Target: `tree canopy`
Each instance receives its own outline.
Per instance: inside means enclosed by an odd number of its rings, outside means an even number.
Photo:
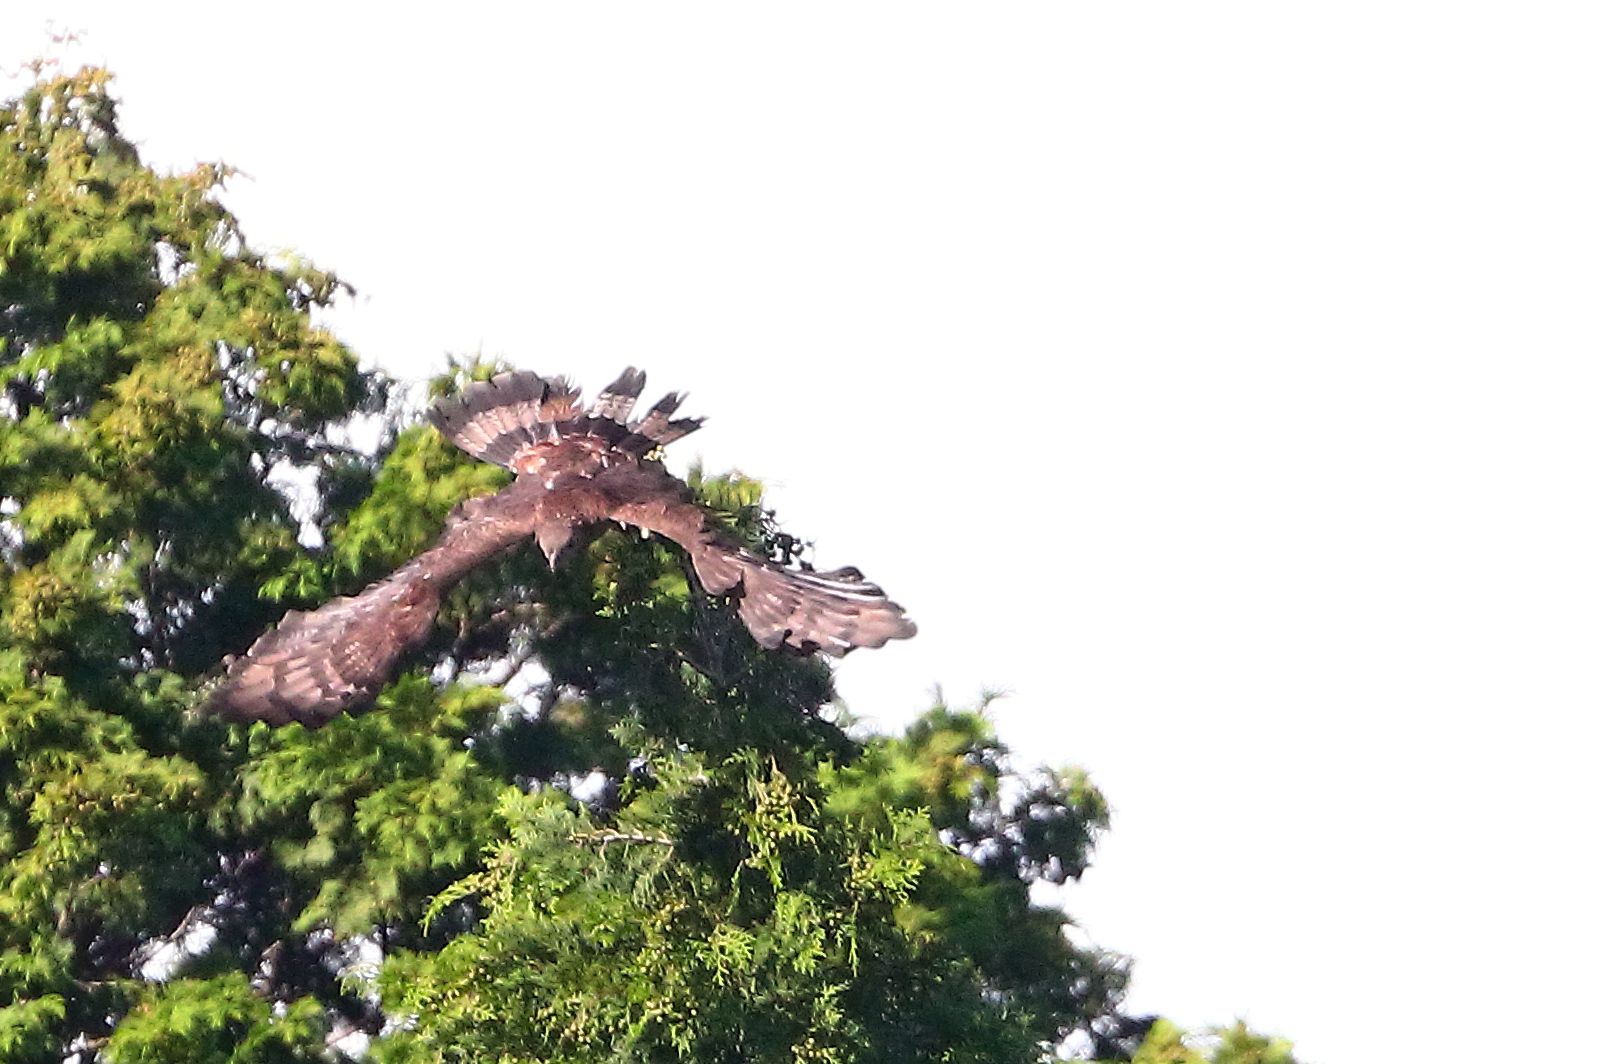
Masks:
[[[330,272],[256,253],[218,197],[226,167],[157,175],[122,134],[103,70],[41,79],[0,110],[0,932],[0,1060],[285,1063],[363,1054],[380,1061],[1032,1061],[1074,1033],[1103,1058],[1189,1061],[1176,1030],[1122,1014],[1127,962],[1068,941],[1063,913],[1030,905],[1030,884],[1081,876],[1109,807],[1082,771],[1017,766],[981,711],[935,706],[902,736],[859,737],[845,727],[822,662],[760,651],[722,603],[694,594],[673,548],[613,529],[553,574],[535,548],[517,550],[454,590],[426,649],[369,714],[316,730],[229,727],[199,712],[208,682],[284,612],[356,590],[428,543],[456,503],[501,486],[504,471],[466,458],[413,416],[405,395],[316,323],[343,286]],[[694,490],[750,548],[778,555],[796,549],[748,478],[695,476]],[[1288,1063],[1285,1045],[1243,1043],[1215,1060]],[[432,383],[436,394],[496,368],[473,362]]]

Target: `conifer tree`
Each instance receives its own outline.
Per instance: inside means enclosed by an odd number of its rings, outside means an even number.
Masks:
[[[1127,1058],[1146,1027],[1119,1014],[1124,962],[1067,943],[1061,914],[1029,906],[1029,884],[1078,877],[1108,816],[1101,794],[1077,771],[1016,773],[981,713],[937,707],[901,738],[855,739],[831,717],[831,678],[823,663],[760,651],[725,607],[693,592],[673,548],[610,530],[555,574],[530,547],[475,575],[453,592],[429,644],[369,714],[314,730],[229,727],[199,712],[208,682],[283,612],[354,591],[428,543],[457,502],[500,487],[503,471],[468,459],[403,411],[388,383],[312,320],[343,288],[331,273],[257,254],[218,197],[226,167],[162,176],[146,166],[120,129],[105,72],[41,77],[0,111],[0,912],[0,1061],[289,1062],[365,1053],[381,1061],[1031,1061],[1072,1031],[1087,1032],[1101,1053]],[[756,551],[793,551],[750,480],[694,476],[698,493]],[[433,384],[437,392],[495,368],[472,364]],[[376,450],[351,446],[359,425],[383,428]]]

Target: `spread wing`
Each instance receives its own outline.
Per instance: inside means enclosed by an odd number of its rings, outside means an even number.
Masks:
[[[687,551],[698,577],[709,592],[736,596],[740,616],[758,643],[769,650],[784,645],[806,653],[817,651],[839,657],[859,647],[880,647],[892,639],[912,637],[917,628],[901,608],[853,568],[822,572],[788,568],[749,550],[712,524],[683,483],[655,463],[610,467],[594,479],[606,499],[613,519],[657,532],[675,541]]]
[[[504,465],[519,475],[511,485],[492,497],[470,500],[453,514],[438,544],[354,597],[336,599],[309,613],[292,612],[233,664],[209,702],[211,710],[235,720],[322,725],[339,713],[369,706],[406,652],[428,638],[444,592],[472,568],[531,535],[553,562],[577,525],[609,519],[659,532],[683,546],[706,590],[737,597],[739,614],[760,645],[840,656],[858,647],[877,647],[917,631],[902,609],[852,568],[823,573],[784,567],[745,548],[711,522],[683,484],[646,456],[700,427],[700,418],[672,418],[682,398],[677,392],[662,398],[640,420],[627,420],[644,385],[644,373],[629,368],[586,409],[571,382],[520,372],[497,375],[437,404],[430,417],[441,431],[474,457]]]
[[[312,612],[291,611],[231,666],[220,688],[212,696],[209,708],[223,717],[240,722],[263,720],[275,725],[297,721],[311,728],[323,725],[341,712],[358,709],[370,702],[385,685],[398,658],[431,627],[439,602],[420,582],[397,575],[370,586],[357,596],[336,598]]]
[[[212,711],[240,723],[261,719],[276,725],[295,721],[317,728],[342,712],[368,707],[392,676],[402,655],[428,638],[444,592],[472,568],[531,534],[542,492],[538,482],[519,480],[495,495],[467,501],[453,513],[439,542],[387,578],[370,585],[356,596],[335,598],[312,612],[290,611],[275,629],[260,637],[246,655],[234,662],[208,704]]]

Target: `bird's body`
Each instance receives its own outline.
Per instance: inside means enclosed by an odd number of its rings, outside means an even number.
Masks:
[[[743,547],[711,523],[684,483],[667,472],[657,458],[660,448],[700,426],[699,419],[672,419],[681,396],[668,394],[642,420],[627,420],[645,375],[630,368],[586,410],[572,385],[525,372],[505,374],[470,386],[457,398],[441,400],[430,414],[435,425],[469,454],[510,467],[517,479],[494,495],[471,499],[453,511],[438,542],[392,574],[353,597],[334,599],[311,613],[291,612],[231,667],[210,704],[230,719],[321,725],[341,712],[365,708],[391,677],[403,652],[427,639],[445,592],[477,565],[531,536],[553,565],[578,528],[606,520],[660,534],[682,546],[707,592],[737,596],[740,615],[760,645],[836,655],[915,634],[915,627],[898,607],[852,569],[821,573],[786,568]]]

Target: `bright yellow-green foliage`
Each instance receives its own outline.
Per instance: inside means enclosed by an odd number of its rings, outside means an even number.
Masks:
[[[167,178],[149,171],[119,134],[102,71],[44,81],[0,112],[0,356],[10,413],[0,438],[0,493],[19,508],[10,520],[24,538],[5,578],[6,633],[38,662],[64,671],[124,656],[143,643],[160,644],[157,663],[199,664],[219,649],[187,615],[224,614],[297,550],[279,498],[264,485],[262,472],[276,462],[305,459],[303,439],[379,396],[381,382],[359,371],[353,356],[310,322],[307,311],[337,291],[335,279],[299,264],[274,268],[244,251],[236,225],[212,198],[226,171],[214,166]],[[139,601],[150,638],[131,630],[128,601]],[[332,452],[316,456],[321,464],[337,464]]]
[[[105,1053],[108,1064],[211,1064],[222,1061],[256,1064],[310,1064],[327,1059],[318,1051],[325,1022],[315,1000],[306,996],[288,1006],[281,1015],[274,1015],[271,1003],[256,994],[242,974],[234,972],[208,979],[180,980],[164,991],[143,993],[108,1041]]]
[[[1117,1011],[1126,965],[1067,945],[1062,914],[1029,906],[1030,883],[1077,877],[1107,819],[1105,802],[1079,771],[1016,773],[983,716],[938,707],[903,737],[855,741],[826,719],[831,677],[822,662],[758,650],[728,605],[698,594],[676,549],[609,529],[553,574],[535,548],[514,550],[452,591],[433,635],[368,715],[308,730],[227,727],[199,712],[209,682],[284,612],[353,591],[426,545],[458,502],[504,484],[504,471],[467,459],[432,430],[386,414],[386,384],[311,319],[342,290],[331,274],[254,254],[215,195],[226,168],[156,175],[121,134],[103,71],[44,79],[0,111],[0,1061],[243,1064],[337,1059],[329,1034],[364,1032],[383,1061],[1036,1061],[1069,1031],[1092,1031],[1099,1050],[1131,1054],[1140,1028]],[[693,474],[691,487],[750,548],[786,559],[800,548],[763,507],[759,482]],[[390,429],[376,455],[341,446],[341,422],[379,415]],[[311,487],[299,516],[272,483],[286,469]],[[443,391],[492,368],[475,362],[432,384]],[[522,670],[515,701],[499,686]]]
[[[378,712],[359,718],[343,718],[311,738],[298,729],[257,729],[250,734],[250,759],[242,768],[234,813],[244,830],[261,830],[269,853],[281,865],[320,885],[294,921],[298,931],[325,926],[344,934],[364,933],[385,919],[414,912],[420,900],[443,883],[438,877],[469,865],[489,839],[490,814],[505,785],[480,770],[461,741],[482,725],[502,700],[494,689],[452,687],[437,696],[426,680],[410,674],[385,692]]]
[[[1172,1022],[1162,1019],[1155,1023],[1132,1058],[1132,1064],[1296,1064],[1291,1043],[1283,1039],[1266,1037],[1252,1032],[1241,1022],[1201,1039],[1193,1039]]]
[[[998,1039],[1016,1060],[1031,1057],[1030,1033],[973,1000],[940,1001],[951,995],[975,995],[978,987],[965,963],[898,932],[891,912],[910,897],[926,864],[943,856],[924,818],[896,813],[882,832],[861,833],[819,814],[814,798],[769,762],[745,754],[709,769],[694,757],[661,760],[658,784],[607,825],[547,793],[509,796],[498,811],[510,830],[484,871],[439,897],[436,908],[477,892],[490,911],[480,932],[456,940],[437,956],[393,965],[383,985],[399,1009],[426,1016],[416,1031],[384,1047],[384,1059],[611,1060],[660,1052],[700,1060],[714,1046],[722,1058],[751,1060],[992,1059]],[[733,799],[746,809],[738,822],[705,822],[704,805]],[[862,1022],[863,994],[876,996],[892,1022]],[[941,1009],[964,1018],[968,1029],[940,1028]]]

